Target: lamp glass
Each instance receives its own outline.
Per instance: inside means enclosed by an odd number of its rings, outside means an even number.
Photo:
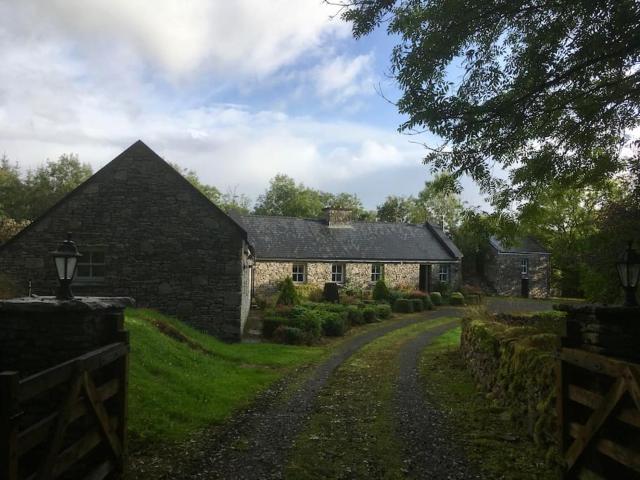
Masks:
[[[61,257],[54,257],[58,278],[63,281],[66,277],[66,268],[67,264],[66,260],[68,260],[64,257],[60,256]]]

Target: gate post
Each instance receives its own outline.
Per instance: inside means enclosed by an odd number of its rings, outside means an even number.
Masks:
[[[19,408],[18,392],[19,384],[18,372],[12,371],[0,372],[0,478],[11,480],[18,480],[18,462],[17,441],[18,428],[17,421],[20,415]]]

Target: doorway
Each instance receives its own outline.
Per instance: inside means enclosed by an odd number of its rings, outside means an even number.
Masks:
[[[529,279],[523,277],[521,280],[521,296],[525,298],[529,298]]]

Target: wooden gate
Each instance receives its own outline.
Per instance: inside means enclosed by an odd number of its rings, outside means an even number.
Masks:
[[[557,413],[561,434],[560,443],[565,469],[565,478],[577,478],[586,473],[593,475],[597,478],[616,479],[631,479],[640,478],[640,365],[617,360],[609,357],[574,348],[562,348],[559,353]]]
[[[119,331],[119,341],[20,380],[17,372],[0,372],[0,480],[44,480],[60,478],[81,478],[100,479],[122,472],[126,447],[129,332]]]

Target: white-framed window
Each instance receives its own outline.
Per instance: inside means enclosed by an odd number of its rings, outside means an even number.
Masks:
[[[439,270],[438,277],[440,282],[444,282],[447,283],[449,282],[450,274],[450,266],[445,264],[441,264],[440,266],[439,264]]]
[[[383,279],[383,264],[372,264],[371,267],[371,280],[372,282],[376,282],[379,280]]]
[[[523,275],[527,275],[528,273],[528,266],[529,268],[528,258],[522,258],[521,261],[521,274]]]
[[[104,280],[105,272],[105,257],[104,250],[99,249],[93,250],[89,250],[83,249],[77,263],[76,277],[78,281],[100,281]]]
[[[345,275],[344,274],[344,264],[332,264],[331,267],[331,282],[336,283],[343,283]]]
[[[305,264],[293,264],[292,269],[292,279],[294,283],[304,283],[306,279],[306,268]]]

